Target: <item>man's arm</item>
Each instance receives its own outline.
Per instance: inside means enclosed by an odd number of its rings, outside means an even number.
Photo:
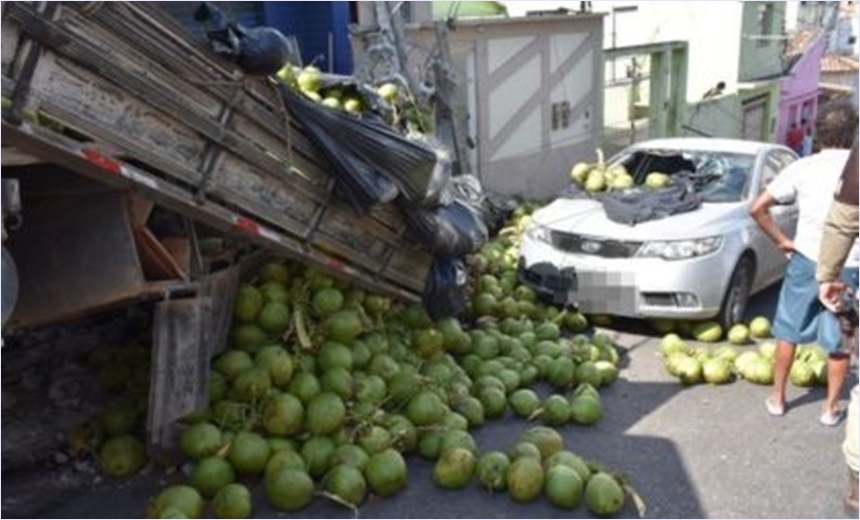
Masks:
[[[783,233],[772,217],[769,210],[778,201],[769,192],[765,191],[754,202],[750,211],[751,215],[760,227],[783,252],[790,253],[794,251],[794,244],[792,240]]]
[[[819,283],[819,297],[823,304],[833,311],[838,311],[841,305],[840,296],[845,286],[839,280],[839,274],[856,239],[860,230],[857,191],[858,179],[858,142],[856,136],[851,153],[843,171],[837,196],[830,209],[824,228],[820,249],[816,277]]]
[[[816,276],[819,283],[830,282],[837,280],[843,266],[860,230],[858,206],[846,204],[838,201],[834,201],[828,214],[820,247],[819,258]]]

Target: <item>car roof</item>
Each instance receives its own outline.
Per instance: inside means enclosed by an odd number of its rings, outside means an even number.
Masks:
[[[637,150],[645,149],[674,150],[719,151],[723,152],[755,155],[766,149],[782,148],[784,147],[771,143],[723,138],[697,138],[668,138],[645,141],[633,145],[628,149]]]

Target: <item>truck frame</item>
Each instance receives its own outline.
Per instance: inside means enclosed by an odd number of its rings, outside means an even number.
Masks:
[[[153,446],[169,446],[172,422],[205,403],[209,358],[226,346],[234,292],[248,264],[241,263],[210,273],[200,260],[195,224],[236,237],[268,254],[292,258],[374,291],[418,302],[433,255],[410,237],[406,224],[394,204],[381,205],[362,216],[336,197],[327,161],[287,111],[269,78],[248,77],[234,64],[227,62],[151,2],[2,2],[2,125],[4,205],[4,279],[7,245],[20,273],[18,303],[3,332],[25,330],[146,299],[157,300],[149,426]],[[145,225],[154,205],[171,210],[188,221],[188,247],[171,250],[150,234]],[[184,256],[191,268],[177,269],[175,256]],[[7,190],[13,197],[15,213],[8,213]],[[6,229],[13,216],[16,226]]]

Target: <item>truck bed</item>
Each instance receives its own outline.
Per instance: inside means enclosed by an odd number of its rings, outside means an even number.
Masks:
[[[2,122],[3,145],[56,163],[75,172],[133,192],[221,231],[238,233],[264,248],[324,269],[367,288],[414,300],[419,298],[433,256],[412,239],[398,210],[389,204],[380,206],[362,216],[336,197],[326,158],[303,134],[303,129],[287,112],[269,79],[247,77],[234,65],[223,60],[155,4],[146,2],[4,2],[2,17],[2,92],[12,103]],[[58,124],[38,126],[20,118],[22,113],[38,113]]]

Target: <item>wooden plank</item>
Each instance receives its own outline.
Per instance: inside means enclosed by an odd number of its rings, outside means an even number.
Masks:
[[[185,279],[185,274],[170,252],[147,227],[142,227],[133,230],[134,237],[143,273],[147,281],[157,281]]]
[[[190,42],[180,34],[184,29],[176,24],[173,19],[147,3],[137,3],[130,7],[122,2],[115,2],[96,12],[96,18],[105,19],[113,28],[121,23],[124,30],[120,34],[138,41],[143,40],[154,43],[143,50],[162,63],[172,64],[174,72],[186,78],[196,75],[200,88],[209,90],[226,104],[232,95],[229,87],[210,77],[204,78],[199,72],[215,70],[213,63],[224,63],[216,56],[212,55],[207,42],[194,41]],[[314,182],[324,184],[329,176],[324,172],[331,167],[320,156],[316,147],[303,134],[303,130],[285,110],[276,92],[264,82],[246,82],[241,84],[246,93],[239,102],[230,126],[238,133],[253,141],[263,149],[281,159],[293,160],[293,166]],[[193,56],[198,60],[208,56],[207,66],[200,66],[199,62],[183,58],[177,58],[190,44],[196,52]],[[154,28],[147,20],[138,15],[141,10],[157,21],[158,26]],[[134,9],[136,14],[132,16],[121,12],[128,9]],[[286,118],[291,129],[286,130]],[[394,222],[403,220],[397,217]]]
[[[135,100],[127,98],[124,102],[125,106],[120,115],[113,118],[113,121],[123,120],[128,126],[134,127],[135,131],[125,131],[124,134],[133,136],[135,142],[144,142],[145,140],[141,138],[151,127],[155,135],[151,136],[150,141],[155,141],[163,146],[165,141],[165,135],[171,133],[175,129],[168,127],[159,130],[158,125],[152,125],[150,121],[139,121],[134,116],[146,110],[136,106]],[[202,151],[202,144],[198,142],[194,143],[195,138],[201,138],[191,133],[190,143],[194,146],[194,155],[189,157],[186,153],[184,157],[173,157],[181,160],[184,164],[185,169],[190,170],[200,162]],[[160,169],[167,169],[162,159],[177,147],[169,146],[160,153],[158,157],[153,157],[154,154],[150,153],[148,158],[144,157],[144,160],[160,167]],[[73,96],[69,96],[74,100],[78,100],[91,98],[98,100],[98,94],[108,87],[104,85],[96,85],[94,89],[87,95],[81,92],[75,92]],[[252,137],[259,137],[264,134],[259,131],[255,133],[250,131],[250,129],[244,125],[241,113],[235,119],[237,122],[238,128],[244,135]],[[53,100],[57,97],[57,94],[63,92],[62,88],[51,89],[45,90],[44,94],[48,99]],[[278,139],[270,136],[265,142],[261,143],[261,149],[266,149],[269,147],[275,147]],[[311,164],[305,162],[300,170],[306,175],[314,175],[315,173]],[[193,184],[199,181],[199,175],[195,174],[189,175],[190,171],[185,174],[185,181]],[[101,133],[100,138],[106,138],[106,136],[116,125],[110,121],[106,121],[107,131]],[[96,106],[92,108],[92,112],[98,114],[105,114],[107,111],[101,106]],[[151,146],[138,147],[138,157],[148,152],[140,149],[152,150]],[[291,138],[294,138],[297,142],[302,139],[300,131],[292,132]],[[319,200],[320,196],[315,196],[314,191],[305,191],[304,195],[315,198]],[[307,155],[299,153],[294,153],[292,158],[301,160]],[[302,189],[302,183],[298,182],[291,183],[293,189]],[[61,80],[55,81],[54,84],[59,85],[66,85],[68,77]],[[78,107],[78,110],[71,108],[66,111],[79,113],[83,111],[82,107]],[[99,79],[90,77],[88,84],[97,84]],[[145,68],[153,68],[152,64],[147,62]],[[280,153],[290,155],[289,149]],[[79,74],[86,75],[86,71],[78,71]],[[52,70],[54,67],[45,67]],[[214,112],[214,109],[210,109],[209,112]],[[190,148],[189,145],[183,148]],[[271,174],[271,169],[267,171]],[[122,117],[127,114],[128,116]]]
[[[181,120],[206,137],[240,155],[247,161],[269,171],[276,172],[281,168],[277,161],[264,154],[246,140],[220,125],[217,121],[196,110],[195,103],[189,103],[176,93],[184,91],[184,86],[168,85],[158,82],[158,76],[155,72],[143,74],[130,68],[127,60],[118,60],[98,46],[67,31],[61,22],[49,22],[33,14],[23,7],[13,4],[9,10],[11,14],[23,24],[29,32],[38,36],[41,41],[48,45],[61,50],[64,55],[92,70],[96,70],[102,76],[124,92],[140,99],[144,99],[149,103],[151,109]]]
[[[210,358],[226,349],[234,308],[234,302],[240,280],[240,266],[234,266],[206,276],[200,281],[199,297],[211,299],[210,311],[206,318],[207,324],[204,330],[206,344],[209,348],[208,354]]]
[[[164,463],[175,455],[178,447],[179,419],[191,413],[205,408],[208,400],[209,366],[209,354],[204,338],[204,328],[211,301],[206,297],[161,302],[156,306],[154,324],[154,343],[147,424],[152,453]]]
[[[2,67],[2,73],[7,76],[12,75],[12,68],[20,42],[20,31],[18,26],[4,17],[0,26],[0,52]]]
[[[45,52],[39,63],[31,85],[31,93],[36,97],[27,109],[39,109],[81,131],[113,144],[134,156],[156,164],[168,171],[178,173],[184,181],[195,186],[202,178],[196,169],[202,158],[205,142],[195,130],[181,121],[129,96],[123,90],[112,85],[96,74],[50,52]]]
[[[402,285],[392,276],[378,276],[347,264],[353,270],[345,270],[335,262],[331,256],[318,249],[309,248],[289,235],[278,235],[267,231],[263,233],[249,232],[236,227],[234,211],[227,206],[213,203],[200,205],[182,186],[168,182],[142,169],[126,164],[123,169],[129,174],[120,176],[107,171],[80,156],[80,145],[66,137],[35,127],[14,127],[3,121],[3,143],[11,143],[23,151],[41,156],[49,156],[56,162],[79,174],[114,187],[127,190],[133,189],[167,208],[190,217],[216,230],[229,234],[241,233],[239,237],[276,254],[344,276],[363,288],[415,301],[420,297],[420,289],[423,285],[423,274]],[[415,256],[413,264],[418,265],[430,257],[425,251],[409,251]]]
[[[189,40],[184,28],[175,24],[175,20],[145,2],[131,4],[116,1],[97,11],[95,17],[103,21],[110,27],[123,27],[121,34],[133,42],[146,41],[150,43],[140,51],[191,83],[196,88],[209,92],[227,104],[238,87],[245,93],[237,102],[234,128],[238,133],[255,142],[268,152],[282,158],[289,157],[291,150],[305,157],[309,155],[319,157],[316,147],[302,135],[303,131],[285,110],[275,90],[265,82],[248,80],[231,84],[219,81],[219,77],[213,77],[212,72],[222,75],[221,80],[227,80],[237,73],[235,69],[230,69],[230,74],[222,73],[227,68],[223,60],[211,53],[208,42]],[[310,175],[318,173],[312,168],[297,164],[297,168]],[[139,15],[141,11],[156,20],[157,26],[152,25],[149,20]],[[194,50],[189,57],[185,52],[190,46]],[[328,169],[323,160],[320,169]],[[134,10],[133,14],[124,13],[129,9]],[[201,71],[211,72],[204,76]]]
[[[165,98],[169,98],[177,104],[184,104],[184,109],[201,117],[215,121],[223,104],[222,100],[203,89],[195,86],[184,76],[180,76],[163,66],[164,58],[157,60],[150,58],[141,50],[156,42],[147,41],[143,46],[140,41],[129,40],[123,37],[134,36],[123,32],[123,27],[107,27],[95,22],[92,16],[82,15],[68,5],[64,5],[57,17],[57,25],[63,32],[64,37],[70,38],[72,43],[57,50],[61,53],[69,52],[71,56],[77,56],[83,60],[98,60],[92,62],[117,66],[119,74],[144,78],[146,82],[158,86]],[[188,67],[182,74],[186,74],[195,69]]]
[[[165,237],[159,240],[174,262],[179,268],[183,278],[187,279],[190,272],[191,260],[191,245],[189,239],[185,237]]]

